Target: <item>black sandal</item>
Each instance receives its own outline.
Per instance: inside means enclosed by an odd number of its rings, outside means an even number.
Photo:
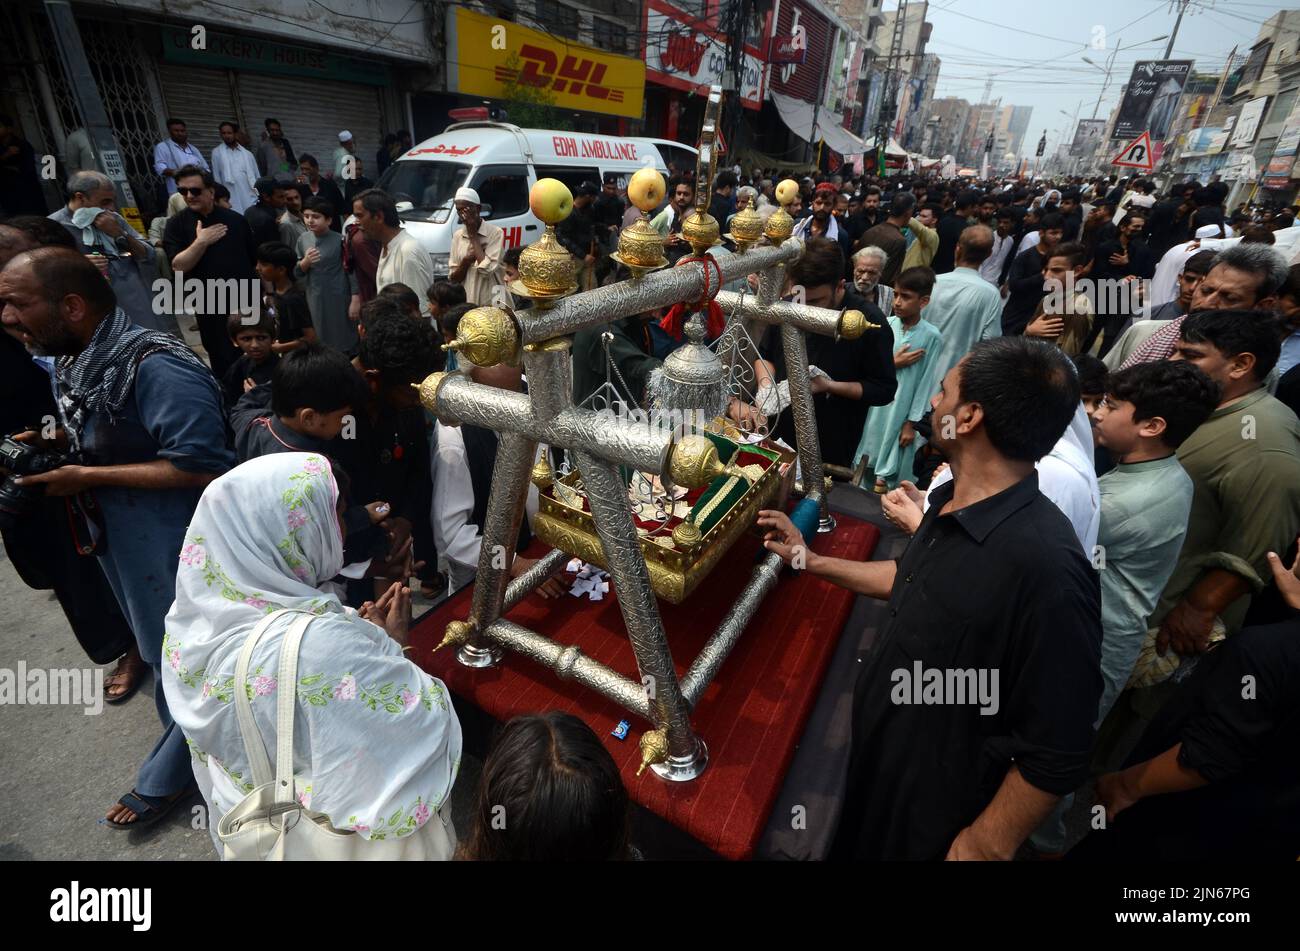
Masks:
[[[187,798],[196,787],[192,784],[173,796],[169,797],[160,797],[144,796],[134,790],[119,799],[118,804],[123,806],[135,816],[135,820],[128,823],[119,822],[106,818],[105,822],[109,827],[119,830],[128,830],[152,826],[165,817],[178,803]]]

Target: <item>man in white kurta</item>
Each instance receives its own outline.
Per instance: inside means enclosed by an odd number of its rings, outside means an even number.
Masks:
[[[457,214],[462,223],[453,233],[449,256],[450,281],[463,284],[467,303],[479,306],[495,304],[496,288],[504,288],[503,276],[504,230],[481,218],[481,204],[478,193],[473,188],[463,187],[457,190],[454,200]]]
[[[216,182],[229,189],[231,209],[242,215],[246,209],[257,202],[257,193],[255,185],[259,175],[255,156],[236,141],[238,129],[233,122],[222,122],[220,129],[222,143],[213,149],[211,159],[212,174]]]
[[[394,283],[404,284],[416,293],[421,302],[421,313],[428,318],[428,292],[435,280],[432,261],[429,254],[410,233],[398,228],[384,244],[380,255],[376,273],[376,291],[382,291],[385,286]]]

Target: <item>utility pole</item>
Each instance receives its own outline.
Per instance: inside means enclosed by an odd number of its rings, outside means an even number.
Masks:
[[[908,0],[901,0],[895,15],[894,28],[886,67],[885,82],[875,133],[877,146],[877,170],[879,175],[884,175],[886,150],[889,137],[889,128],[895,116],[896,102],[901,70],[901,60]]]
[[[1164,56],[1166,60],[1171,58],[1175,43],[1176,38],[1184,15],[1192,0],[1174,0],[1178,7],[1178,12],[1175,24],[1172,32],[1170,36]]]
[[[743,107],[741,96],[744,85],[744,75],[745,59],[744,48],[746,40],[747,12],[754,0],[728,0],[723,16],[722,25],[726,42],[726,54],[721,86],[725,93],[729,93],[724,100],[724,120],[722,124],[726,147],[731,153],[727,158],[728,167],[736,163],[736,154]]]
[[[1122,41],[1122,37],[1117,39],[1115,46],[1108,57],[1106,63],[1105,74],[1105,78],[1101,93],[1099,95],[1092,114],[1092,118],[1096,120],[1101,102],[1105,95],[1109,85],[1112,70],[1115,57],[1120,49]]]

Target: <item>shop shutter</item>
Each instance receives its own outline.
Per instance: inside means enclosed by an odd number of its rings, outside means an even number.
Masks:
[[[374,159],[385,131],[378,86],[260,73],[241,73],[237,79],[241,111],[246,118],[255,149],[260,143],[266,117],[277,118],[297,157],[308,152],[318,160],[323,172],[331,170],[338,132],[345,129],[351,131],[356,142],[355,154],[363,163],[363,174],[373,180],[378,177]]]
[[[226,121],[239,121],[231,90],[230,74],[227,70],[159,63],[158,74],[166,106],[167,118],[174,117],[185,121],[189,140],[202,154],[210,166],[213,149],[221,142],[219,130],[220,123]],[[256,130],[250,130],[250,134],[256,142]]]

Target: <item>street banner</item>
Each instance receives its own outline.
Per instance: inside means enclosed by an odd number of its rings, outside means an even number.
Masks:
[[[1185,59],[1136,62],[1122,102],[1114,129],[1111,135],[1111,139],[1132,139],[1146,131],[1154,141],[1162,141],[1166,138],[1193,62]]]
[[[1278,138],[1273,154],[1266,167],[1262,181],[1263,187],[1284,189],[1289,186],[1296,154],[1300,146],[1300,99],[1297,99],[1284,122],[1282,131]]]
[[[1078,122],[1073,141],[1070,147],[1069,154],[1076,157],[1093,154],[1105,133],[1107,119],[1083,119]]]
[[[528,86],[540,89],[556,108],[588,111],[638,119],[642,117],[646,68],[644,61],[610,53],[460,7],[448,7],[448,47],[456,52],[447,72],[450,92],[506,100],[512,86]]]
[[[1150,172],[1154,167],[1154,157],[1151,144],[1151,137],[1149,132],[1144,132],[1131,142],[1112,160],[1111,164],[1120,167],[1135,168]]]
[[[1228,145],[1232,148],[1241,148],[1248,147],[1254,143],[1265,109],[1269,97],[1263,96],[1248,101],[1242,107]]]

